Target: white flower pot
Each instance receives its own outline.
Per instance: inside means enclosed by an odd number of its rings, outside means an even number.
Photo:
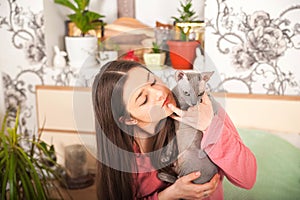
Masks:
[[[101,67],[106,64],[106,63],[111,61],[119,59],[118,58],[118,52],[116,51],[99,51],[97,58],[98,62],[100,63],[100,67]]]
[[[70,67],[78,68],[85,67],[91,67],[97,65],[96,55],[97,49],[97,40],[98,40],[96,36],[79,37],[75,37],[65,36],[65,42],[67,54],[68,55],[69,63]]]
[[[143,55],[144,61],[146,66],[150,68],[158,68],[164,66],[165,61],[166,57],[166,53],[164,52],[160,53],[144,53]]]

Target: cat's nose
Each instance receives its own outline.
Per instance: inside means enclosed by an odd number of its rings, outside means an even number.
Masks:
[[[197,99],[192,97],[191,100],[192,107],[193,105],[194,107],[197,103]]]

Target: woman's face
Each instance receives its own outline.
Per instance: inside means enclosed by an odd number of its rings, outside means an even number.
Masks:
[[[142,68],[138,67],[131,69],[128,73],[128,77],[124,85],[123,94],[124,94],[123,99],[125,103],[127,111],[131,114],[130,115],[140,123],[146,124],[159,122],[161,120],[172,114],[172,111],[168,108],[167,104],[170,103],[176,105],[173,95],[169,88],[156,76],[152,73]]]

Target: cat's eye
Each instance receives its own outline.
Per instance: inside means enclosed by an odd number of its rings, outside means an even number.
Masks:
[[[190,96],[189,92],[185,91],[184,92],[185,97],[186,96]]]

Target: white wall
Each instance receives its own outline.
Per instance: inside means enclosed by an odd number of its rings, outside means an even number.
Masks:
[[[300,115],[300,98],[296,97],[287,98],[281,97],[262,95],[260,98],[260,95],[232,95],[228,94],[225,98],[225,103],[224,107],[226,111],[229,115],[237,127],[243,128],[258,129],[268,131],[274,133],[300,133],[300,125],[299,121]]]
[[[4,93],[3,89],[2,78],[0,78],[0,122],[0,126],[2,126],[2,123],[3,117],[5,114],[4,97]],[[0,77],[1,77],[1,71],[0,73]]]
[[[143,23],[144,23],[152,27],[154,27],[156,21],[160,21],[162,23],[173,24],[172,16],[177,16],[179,15],[177,9],[180,8],[180,1],[178,0],[137,0],[135,1],[136,19],[137,19]],[[204,20],[204,10],[203,8],[204,4],[204,0],[193,0],[192,2],[193,6],[193,10],[196,11],[196,15],[197,15],[199,20]]]

